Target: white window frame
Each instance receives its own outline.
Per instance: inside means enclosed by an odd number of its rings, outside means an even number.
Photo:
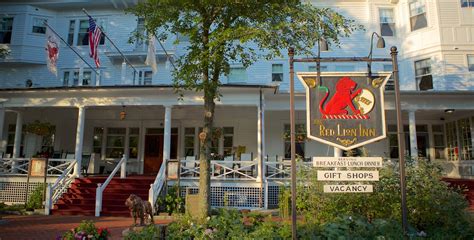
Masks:
[[[467,59],[467,68],[469,72],[474,72],[474,54],[467,54],[466,61]],[[472,61],[469,60],[471,59]]]
[[[234,66],[230,68],[229,73],[227,77],[228,81],[229,84],[236,83],[246,83],[248,80],[248,76],[247,69],[245,67],[241,66]],[[243,78],[239,78],[239,79],[232,80],[232,71],[236,71],[235,70],[243,71],[245,73],[241,76],[243,76]]]
[[[282,63],[272,63],[271,67],[272,75],[271,81],[274,82],[283,82],[284,76],[283,70],[284,64]],[[281,70],[275,71],[275,69],[277,66],[281,66]],[[279,81],[278,79],[279,77]]]
[[[151,69],[152,68],[145,68],[141,69],[137,69],[137,74],[136,72],[137,80],[138,80],[137,85],[153,85],[153,77],[154,75]],[[151,74],[151,79],[145,79],[145,75],[148,74],[146,73]],[[148,81],[145,81],[146,80]]]
[[[48,18],[45,16],[38,16],[35,15],[31,16],[31,32],[32,34],[41,35],[45,35],[46,31],[46,26],[44,23],[44,21],[48,22]],[[44,28],[44,32],[36,32],[34,31],[35,27],[42,28]],[[36,25],[36,24],[38,20],[40,24],[41,22],[41,25]]]
[[[13,16],[6,16],[4,17],[0,17],[1,21],[4,21],[4,19],[10,19],[11,17],[12,21],[11,19],[12,24],[11,24],[12,26],[11,27],[12,29],[10,30],[7,29],[7,30],[0,29],[0,31],[5,33],[10,32],[10,38],[8,43],[0,43],[1,44],[11,44],[13,36],[13,31],[13,27],[15,19]]]
[[[87,19],[82,18],[78,19],[70,19],[68,26],[68,40],[67,38],[68,43],[72,46],[78,46],[80,47],[85,46],[89,46],[87,41],[87,44],[82,44],[82,42],[79,42],[80,26],[81,21],[90,21]],[[107,22],[105,18],[97,18],[99,19],[95,19],[97,25],[101,27],[101,28],[105,33],[106,29],[106,22]],[[105,38],[104,35],[100,41],[99,45],[105,45]],[[71,40],[70,38],[72,33],[73,35]],[[71,45],[71,41],[72,39],[72,44]],[[73,22],[72,26],[71,22]],[[73,26],[73,28],[70,27]]]
[[[408,3],[409,19],[409,23],[411,32],[412,32],[429,27],[429,22],[428,18],[426,1],[424,0],[410,0]],[[417,17],[424,14],[426,21],[426,26],[415,29],[414,30],[414,26],[412,26],[412,18]],[[421,5],[423,5],[422,9],[425,10],[422,12],[417,12],[414,14],[412,14],[412,10],[412,4],[415,4],[418,3]],[[420,9],[420,7],[415,7],[413,10],[413,11],[416,10]]]
[[[460,1],[461,5],[461,8],[467,8],[474,7],[474,0],[462,0]]]
[[[414,66],[416,85],[417,90],[421,90],[419,86],[420,83],[422,79],[422,77],[431,75],[431,76],[433,75],[432,66],[432,59],[430,58],[423,58],[425,59],[421,59],[414,61]],[[423,61],[428,61],[429,63],[429,69],[430,69],[429,73],[425,74],[417,75],[417,63],[421,62]]]
[[[396,18],[395,9],[393,8],[382,7],[378,9],[379,19],[380,35],[384,37],[395,37],[397,36],[396,25]],[[388,11],[386,10],[391,11],[392,15],[392,22],[385,21],[382,19],[381,12],[384,11]],[[383,35],[382,28],[382,24],[388,24],[391,28],[393,32],[393,35]],[[389,25],[391,25],[392,23],[393,27]]]
[[[82,69],[84,70],[78,69],[65,69],[61,71],[62,74],[60,75],[63,83],[63,86],[67,87],[68,86],[94,86],[96,81],[96,75],[94,71],[90,69]],[[91,78],[89,84],[84,84],[85,77],[84,79],[85,74],[83,73],[90,73]],[[78,76],[77,83],[76,85],[74,82],[74,75],[76,72]],[[65,80],[65,73],[69,73],[68,77],[70,78],[66,81]]]

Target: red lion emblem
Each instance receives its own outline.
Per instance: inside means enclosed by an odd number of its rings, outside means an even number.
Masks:
[[[320,112],[326,115],[348,115],[348,111],[345,109],[349,106],[353,113],[353,115],[361,115],[360,111],[354,107],[353,100],[356,96],[362,92],[362,89],[355,90],[358,84],[348,77],[342,77],[336,84],[336,91],[332,97],[324,107],[324,105],[329,95],[329,90],[325,87],[326,94],[321,101],[319,106]]]

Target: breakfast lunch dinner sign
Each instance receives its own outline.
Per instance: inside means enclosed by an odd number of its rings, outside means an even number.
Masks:
[[[369,79],[366,73],[356,73],[352,72],[346,73],[341,72],[335,73],[321,73],[318,81],[317,73],[313,72],[301,72],[296,74],[305,87],[306,91],[307,121],[307,133],[308,137],[317,141],[345,150],[349,150],[355,148],[377,141],[386,137],[384,103],[384,87],[391,73],[385,72],[372,74]]]

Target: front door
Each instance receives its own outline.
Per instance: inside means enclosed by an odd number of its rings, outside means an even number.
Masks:
[[[144,166],[144,173],[147,174],[157,174],[161,166],[163,155],[163,135],[146,135],[145,138],[145,143]]]
[[[144,174],[157,174],[161,166],[163,159],[163,148],[164,134],[154,134],[152,135],[145,135],[145,143],[144,166]],[[170,159],[177,159],[178,141],[177,129],[173,128],[172,130],[170,148]]]

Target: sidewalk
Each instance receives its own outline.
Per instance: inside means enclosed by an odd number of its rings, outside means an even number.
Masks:
[[[83,220],[90,220],[94,221],[97,227],[106,227],[111,231],[112,237],[111,239],[122,239],[122,231],[132,225],[133,221],[132,217],[104,217],[82,216],[54,216],[35,215],[31,216],[3,216],[2,220],[0,220],[0,240],[55,240],[56,237],[77,226]],[[155,223],[169,223],[169,220],[155,220]]]

